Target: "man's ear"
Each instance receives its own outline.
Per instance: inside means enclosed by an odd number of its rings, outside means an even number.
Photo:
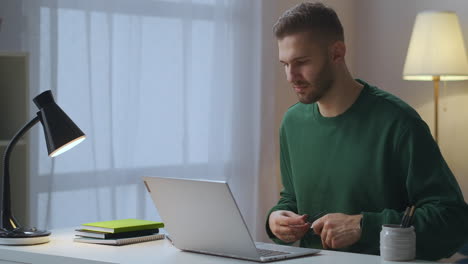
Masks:
[[[342,41],[337,41],[331,45],[329,50],[330,52],[331,57],[331,61],[335,63],[342,62],[344,62],[344,60],[346,52],[346,47],[344,42]]]

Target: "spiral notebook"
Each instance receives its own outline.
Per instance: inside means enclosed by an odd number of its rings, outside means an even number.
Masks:
[[[90,243],[97,244],[116,245],[121,246],[119,245],[124,245],[143,242],[151,241],[156,240],[163,239],[165,238],[165,234],[152,234],[154,235],[150,235],[135,237],[130,238],[110,239],[101,239],[97,238],[81,237],[75,237],[73,242]]]

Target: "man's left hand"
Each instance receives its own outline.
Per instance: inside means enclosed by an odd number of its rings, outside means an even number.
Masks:
[[[348,215],[340,213],[331,213],[333,214],[328,214],[318,219],[312,223],[312,227],[315,233],[321,236],[322,244],[324,249],[330,249],[328,248],[336,249],[346,247],[351,245],[355,243],[360,239],[361,235],[361,231],[360,222],[363,215]]]

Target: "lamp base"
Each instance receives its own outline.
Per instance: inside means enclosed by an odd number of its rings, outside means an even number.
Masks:
[[[22,227],[12,230],[0,229],[0,245],[18,245],[16,246],[24,245],[32,245],[46,243],[50,241],[49,237],[51,233],[48,231],[42,230],[38,230],[35,228],[27,228]]]

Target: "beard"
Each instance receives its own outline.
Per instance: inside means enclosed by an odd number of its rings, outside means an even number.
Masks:
[[[307,92],[303,94],[297,93],[298,100],[304,104],[311,104],[316,102],[320,100],[330,89],[334,81],[332,68],[331,67],[330,62],[328,58],[322,68],[318,74],[318,79],[312,84],[305,81],[299,81],[295,83],[295,85],[302,86],[308,86]]]

